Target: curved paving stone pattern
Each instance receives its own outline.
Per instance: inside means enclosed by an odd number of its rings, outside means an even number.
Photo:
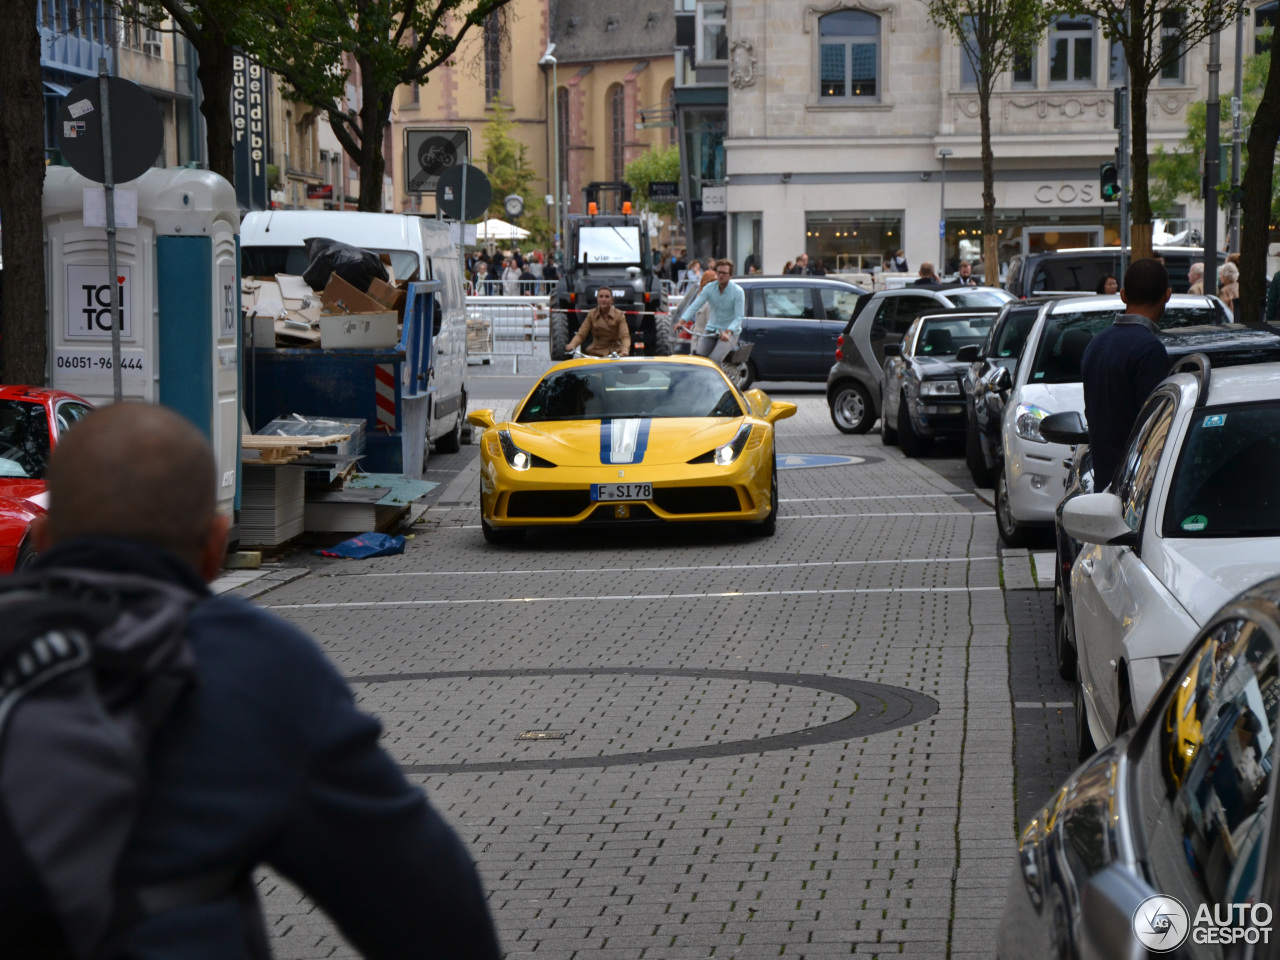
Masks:
[[[452,671],[351,677],[362,706],[385,718],[385,743],[407,772],[426,774],[611,766],[744,755],[854,739],[928,719],[939,709],[936,701],[925,695],[890,685],[809,674],[637,667]],[[535,730],[565,731],[563,741],[516,741],[519,733]],[[507,703],[496,717],[491,706]]]

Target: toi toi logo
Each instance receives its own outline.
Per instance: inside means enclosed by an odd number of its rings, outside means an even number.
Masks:
[[[1139,942],[1150,951],[1156,953],[1168,952],[1177,949],[1186,939],[1190,924],[1190,917],[1184,906],[1176,898],[1160,895],[1144,899],[1135,911],[1132,920],[1132,929]]]

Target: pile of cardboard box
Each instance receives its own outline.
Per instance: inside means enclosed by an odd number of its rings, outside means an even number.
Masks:
[[[247,277],[242,280],[242,308],[245,313],[245,328],[254,347],[387,348],[398,344],[407,294],[407,281],[396,282],[387,256],[382,256],[390,282],[374,278],[367,292],[362,292],[334,272],[321,292],[313,291],[300,276],[278,274],[272,277]]]

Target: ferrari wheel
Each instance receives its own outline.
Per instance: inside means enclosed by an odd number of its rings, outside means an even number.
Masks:
[[[13,571],[16,574],[25,572],[35,561],[37,554],[30,537],[28,537],[21,546],[15,560]]]
[[[765,537],[773,537],[776,532],[779,507],[779,497],[776,461],[772,472],[771,483],[771,491],[770,512],[768,517],[757,525],[753,532],[757,535]]]

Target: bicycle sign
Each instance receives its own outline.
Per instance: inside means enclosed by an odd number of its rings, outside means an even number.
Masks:
[[[470,128],[419,128],[405,130],[405,180],[407,192],[417,194],[434,194],[440,174],[450,167],[470,162]]]

